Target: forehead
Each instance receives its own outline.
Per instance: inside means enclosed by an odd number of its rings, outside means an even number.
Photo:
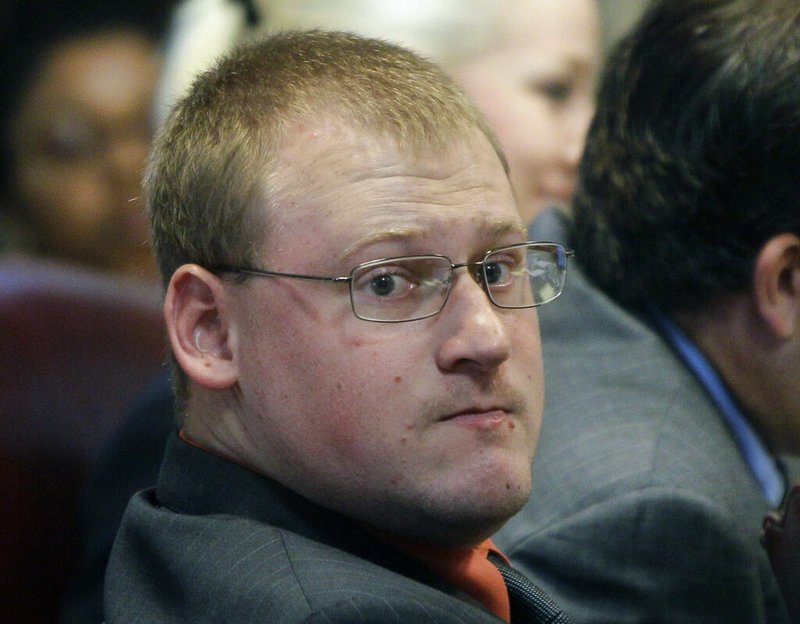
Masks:
[[[133,106],[146,106],[157,79],[158,61],[156,45],[140,35],[123,31],[111,31],[82,38],[69,39],[58,44],[50,51],[32,87],[35,96],[43,100],[50,100],[63,104],[63,100],[77,102],[95,109],[99,113],[112,115],[121,110],[126,111]]]
[[[315,120],[296,122],[285,137],[274,173],[268,184],[273,196],[269,217],[276,225],[273,231],[301,230],[311,234],[328,236],[347,249],[381,239],[439,235],[456,224],[465,231],[470,228],[480,232],[521,231],[522,227],[508,180],[500,160],[488,140],[477,128],[466,137],[455,138],[446,150],[422,149],[413,152],[399,148],[394,140],[359,131],[341,123]]]
[[[496,43],[497,47],[536,48],[538,54],[564,55],[573,57],[583,62],[596,59],[599,54],[599,17],[594,0],[505,0],[502,11],[496,25]]]

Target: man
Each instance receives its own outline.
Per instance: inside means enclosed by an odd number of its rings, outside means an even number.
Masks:
[[[579,155],[593,107],[595,75],[599,56],[598,16],[595,0],[571,0],[569,10],[562,0],[457,0],[432,0],[423,7],[405,0],[350,0],[321,3],[317,0],[260,0],[253,3],[253,24],[248,28],[243,3],[229,0],[187,0],[179,4],[167,47],[159,111],[168,111],[176,96],[187,88],[196,72],[252,33],[317,25],[400,42],[444,66],[484,111],[502,143],[518,208],[524,221],[545,202],[564,201],[573,193]],[[93,470],[81,502],[83,538],[80,563],[62,611],[62,624],[102,620],[102,586],[108,556],[126,504],[135,491],[154,485],[165,441],[174,424],[171,388],[167,379],[152,386],[104,450]]]
[[[487,538],[526,502],[542,407],[542,373],[535,306],[559,296],[567,254],[559,245],[526,242],[500,149],[478,110],[435,66],[400,47],[341,33],[291,32],[239,49],[199,78],[172,113],[156,145],[145,187],[160,269],[167,285],[164,313],[177,370],[176,389],[184,414],[180,436],[170,439],[156,489],[135,495],[123,520],[107,571],[106,621],[345,622],[565,622],[567,618],[532,584],[526,601],[509,578],[512,572]]]
[[[572,271],[557,315],[542,315],[548,396],[546,423],[534,467],[534,501],[506,527],[497,541],[521,569],[536,570],[543,585],[577,622],[709,622],[730,623],[787,622],[787,615],[759,537],[764,515],[781,503],[786,487],[777,455],[800,451],[800,187],[796,182],[800,155],[800,6],[793,0],[663,0],[655,4],[609,58],[582,164],[571,239],[584,276]]]

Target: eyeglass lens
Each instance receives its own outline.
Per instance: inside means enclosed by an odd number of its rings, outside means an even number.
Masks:
[[[393,322],[421,319],[437,314],[447,302],[453,278],[453,269],[449,259],[441,256],[414,256],[370,262],[355,268],[351,276],[351,295],[353,310],[357,317],[367,320]],[[563,285],[566,262],[564,249],[557,245],[516,245],[497,250],[487,255],[482,263],[476,263],[474,273],[495,305],[505,308],[525,308],[543,304],[559,296]]]

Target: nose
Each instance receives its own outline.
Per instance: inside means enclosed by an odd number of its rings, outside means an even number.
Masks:
[[[454,273],[454,282],[446,305],[440,314],[438,322],[442,332],[437,351],[437,365],[443,370],[451,371],[462,370],[480,372],[491,371],[508,359],[511,353],[511,342],[509,330],[504,315],[525,312],[521,310],[502,310],[492,304],[483,288],[472,278],[467,270]]]

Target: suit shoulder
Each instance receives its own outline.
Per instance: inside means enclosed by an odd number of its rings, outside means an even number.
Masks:
[[[106,592],[106,621],[110,624],[118,622],[212,622],[290,624],[305,622],[461,621],[490,623],[496,620],[485,611],[435,589],[343,551],[252,519],[224,515],[196,516],[177,514],[157,505],[147,493],[141,493],[130,504],[109,563]]]
[[[460,598],[351,554],[291,533],[283,533],[283,538],[294,575],[303,592],[312,612],[308,622],[432,622],[497,622],[492,615]]]
[[[660,487],[630,493],[600,502],[559,521],[536,527],[520,522],[513,524],[496,540],[521,570],[533,578],[577,621],[733,622],[786,622],[773,574],[758,538],[758,524],[743,524],[715,501],[687,490]]]
[[[755,501],[761,510],[763,498],[726,423],[699,382],[657,334],[638,319],[615,306],[584,284],[585,306],[571,306],[560,315],[552,314],[542,326],[545,361],[546,397],[541,437],[534,462],[534,488],[532,504],[560,515],[615,496],[650,487],[673,487],[700,494],[732,508]],[[568,332],[565,327],[583,329]]]
[[[489,613],[462,603],[449,604],[421,599],[396,596],[355,595],[340,601],[326,604],[313,611],[302,624],[358,624],[401,623],[412,622],[416,624],[498,624],[502,622]]]

